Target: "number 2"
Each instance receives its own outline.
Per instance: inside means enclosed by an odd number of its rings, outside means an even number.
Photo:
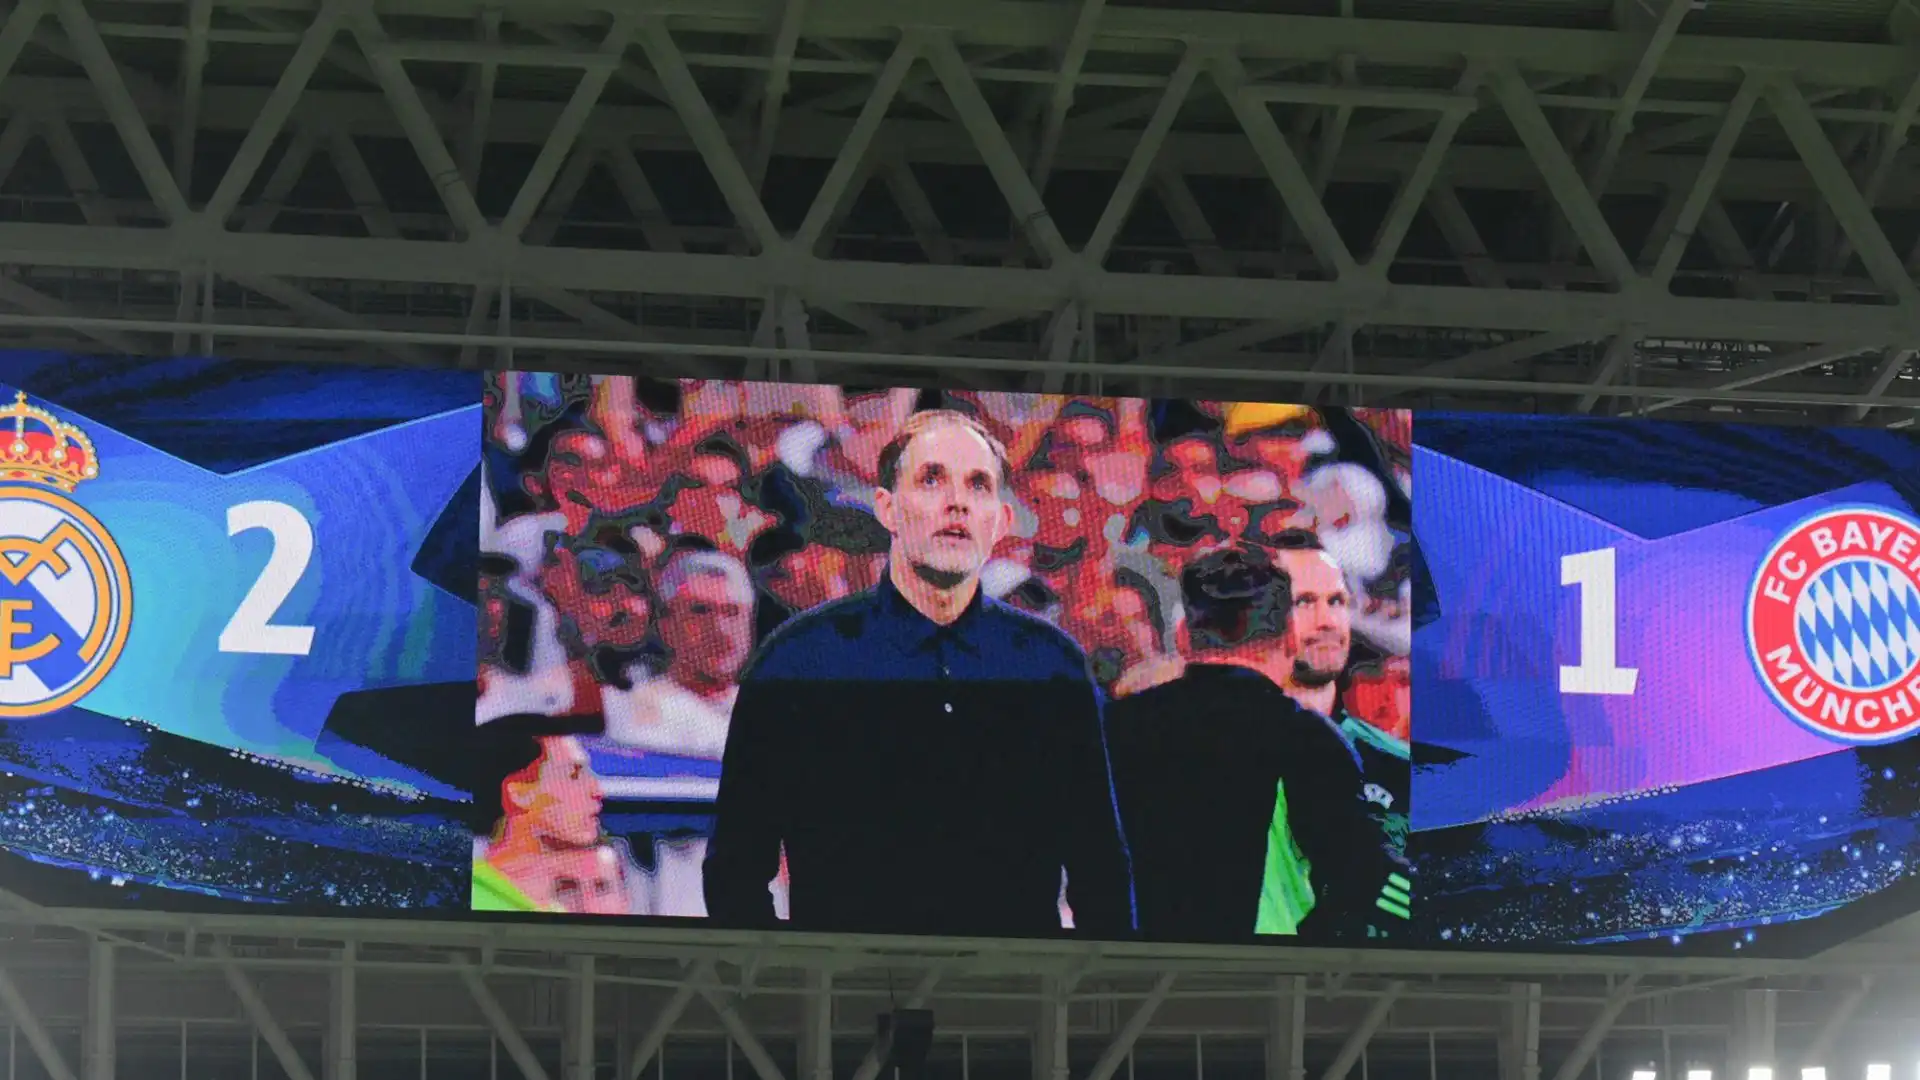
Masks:
[[[1563,694],[1626,696],[1635,693],[1638,669],[1617,667],[1617,578],[1615,549],[1607,548],[1561,557],[1561,585],[1574,586],[1580,590],[1578,664],[1560,667],[1560,689]]]
[[[271,621],[293,591],[309,566],[314,547],[313,525],[295,508],[280,502],[259,501],[230,506],[226,517],[230,537],[256,529],[267,530],[273,545],[266,565],[217,639],[219,652],[233,653],[307,656],[316,630],[313,626],[274,625]]]

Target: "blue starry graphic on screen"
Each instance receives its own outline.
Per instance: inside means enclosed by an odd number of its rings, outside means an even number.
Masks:
[[[1853,559],[1832,564],[1801,594],[1796,611],[1800,641],[1816,671],[1824,678],[1853,691],[1871,691],[1889,687],[1909,672],[1915,657],[1920,655],[1920,592],[1909,579],[1877,560]]]

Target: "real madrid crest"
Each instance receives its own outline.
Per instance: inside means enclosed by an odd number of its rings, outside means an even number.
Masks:
[[[92,442],[76,427],[29,403],[23,391],[0,414],[0,719],[48,714],[77,703],[104,679],[124,650],[131,624],[132,600],[128,567],[116,543],[100,522],[69,497],[83,483],[99,477],[99,466]]]
[[[1884,507],[1857,506],[1828,510],[1799,523],[1776,540],[1757,569],[1747,608],[1747,637],[1755,669],[1776,703],[1797,722],[1823,736],[1850,743],[1881,743],[1920,732],[1920,522]]]

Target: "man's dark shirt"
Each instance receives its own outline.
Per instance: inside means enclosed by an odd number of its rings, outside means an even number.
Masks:
[[[1194,663],[1176,680],[1109,704],[1107,712],[1116,789],[1132,854],[1141,934],[1155,940],[1244,941],[1255,932],[1278,785],[1285,786],[1289,830],[1310,866],[1316,905],[1300,927],[1300,937],[1325,941],[1364,938],[1378,892],[1392,865],[1363,796],[1363,781],[1353,749],[1328,720],[1300,706],[1281,687],[1249,668]]]
[[[1127,936],[1133,925],[1130,869],[1116,814],[1096,688],[1081,650],[1066,634],[1036,618],[980,596],[946,628],[919,614],[885,578],[877,588],[797,616],[766,641],[743,677],[731,720],[704,879],[708,915],[723,924],[754,927],[776,925],[768,884],[776,874],[783,845],[788,862],[791,925],[795,928],[951,935],[1025,935],[1060,931],[1058,901],[1063,867],[1077,930],[1097,937]]]
[[[1410,752],[1405,743],[1399,742],[1341,708],[1332,719],[1346,736],[1358,761],[1365,787],[1363,794],[1368,804],[1368,811],[1386,838],[1388,848],[1404,861],[1409,826],[1411,775]]]

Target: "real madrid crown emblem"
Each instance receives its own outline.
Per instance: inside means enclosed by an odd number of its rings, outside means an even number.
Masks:
[[[98,477],[98,465],[92,441],[75,425],[60,420],[48,411],[29,404],[25,392],[18,392],[12,405],[0,409],[0,481],[22,481],[45,484],[64,492],[72,493],[80,483]]]

